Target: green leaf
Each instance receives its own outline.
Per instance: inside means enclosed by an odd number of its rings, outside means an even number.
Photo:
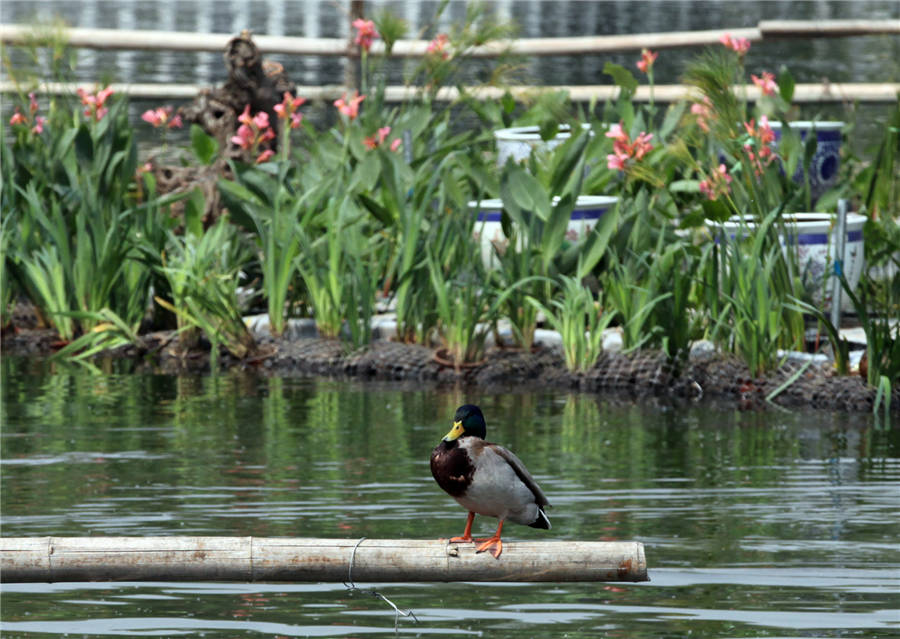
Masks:
[[[76,156],[81,163],[86,164],[92,164],[94,157],[94,150],[93,141],[91,137],[90,131],[86,125],[82,124],[78,129],[75,138],[75,146]]]
[[[777,78],[777,82],[782,99],[789,104],[793,98],[795,86],[795,81],[792,75],[789,71],[786,65],[782,65]]]
[[[186,232],[191,233],[197,237],[203,236],[203,219],[205,207],[205,199],[202,192],[199,188],[195,188],[191,193],[189,199],[185,202],[184,215],[184,221]]]
[[[638,81],[634,78],[633,74],[622,66],[611,62],[606,62],[603,69],[603,73],[612,76],[614,83],[630,94],[638,88]]]
[[[196,124],[192,124],[190,131],[191,145],[194,154],[201,163],[207,165],[212,164],[218,153],[218,142],[212,137],[205,133],[201,127]]]

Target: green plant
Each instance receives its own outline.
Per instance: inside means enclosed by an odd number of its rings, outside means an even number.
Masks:
[[[719,244],[710,246],[704,256],[703,265],[700,269],[703,290],[711,319],[710,335],[712,340],[727,350],[737,353],[747,363],[752,375],[758,376],[774,368],[782,359],[778,352],[782,349],[804,350],[805,324],[802,314],[793,301],[798,298],[799,284],[783,277],[786,270],[784,265],[790,254],[779,243],[777,222],[780,218],[780,211],[776,210],[769,214],[755,233],[740,233],[733,239],[722,233],[718,237]]]
[[[156,296],[157,303],[175,314],[178,320],[178,327],[186,345],[191,346],[193,339],[191,333],[194,329],[202,331],[212,344],[211,365],[214,369],[219,344],[223,346],[237,358],[244,358],[254,350],[255,342],[242,318],[242,308],[237,292],[239,282],[238,273],[249,258],[240,242],[236,229],[225,217],[221,218],[201,236],[190,233],[179,235],[170,232],[168,244],[159,270],[167,280],[172,297],[171,301]]]
[[[485,340],[496,318],[496,307],[490,291],[484,288],[484,279],[476,260],[454,272],[449,272],[441,268],[430,252],[427,261],[436,300],[437,330],[448,358],[458,370],[462,365],[477,362],[483,357]]]
[[[615,210],[606,211],[597,227],[577,241],[567,238],[568,225],[581,188],[585,162],[585,152],[589,139],[587,132],[576,131],[572,138],[555,150],[547,159],[548,164],[536,176],[510,159],[501,171],[500,192],[504,206],[501,222],[506,241],[502,245],[494,244],[494,261],[498,268],[491,274],[495,288],[506,292],[504,314],[509,319],[516,344],[527,350],[531,348],[537,323],[537,308],[526,300],[532,298],[545,305],[550,303],[552,278],[559,274],[573,274],[580,278],[591,271],[603,255],[617,219]],[[522,284],[527,277],[530,283]]]
[[[233,163],[234,180],[220,179],[219,188],[234,220],[253,233],[259,244],[263,294],[267,303],[270,329],[273,335],[281,335],[285,328],[288,300],[300,247],[297,235],[299,215],[307,201],[290,183],[289,174],[296,170],[289,161],[282,160],[257,167]]]
[[[368,343],[370,335],[370,321],[374,308],[376,282],[381,270],[373,267],[374,246],[370,244],[361,226],[362,214],[348,194],[334,196],[324,203],[324,208],[320,219],[309,218],[296,229],[300,248],[296,265],[310,298],[315,315],[317,329],[322,337],[337,338],[340,334],[344,319],[348,320],[352,343],[357,346]]]
[[[562,286],[561,296],[552,300],[550,308],[534,298],[528,297],[528,303],[543,314],[561,336],[566,366],[571,371],[584,372],[593,367],[603,350],[603,332],[613,318],[613,313],[603,307],[602,297],[596,300],[591,291],[576,278],[563,275],[560,278]]]

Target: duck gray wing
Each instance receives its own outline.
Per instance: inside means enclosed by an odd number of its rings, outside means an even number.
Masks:
[[[498,444],[486,443],[485,445],[489,447],[509,464],[515,472],[518,477],[530,490],[535,497],[535,501],[539,507],[550,506],[549,502],[544,494],[521,460],[511,451]]]

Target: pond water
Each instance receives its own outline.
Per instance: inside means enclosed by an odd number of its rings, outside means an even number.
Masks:
[[[456,405],[477,402],[487,414],[489,439],[509,445],[525,461],[553,503],[551,532],[507,525],[505,540],[639,540],[645,544],[651,582],[640,584],[374,584],[399,607],[412,609],[419,621],[400,619],[400,634],[500,637],[900,637],[900,429],[878,430],[867,416],[813,412],[741,412],[713,404],[674,406],[653,402],[552,392],[503,394],[226,373],[214,376],[98,375],[5,357],[0,362],[2,373],[2,535],[229,535],[400,538],[438,538],[462,533],[466,513],[432,481],[428,466],[429,452],[448,429]],[[3,584],[0,598],[3,637],[105,636],[276,637],[394,635],[394,613],[383,601],[347,592],[342,584],[134,583]],[[476,518],[476,533],[492,532],[494,519]]]

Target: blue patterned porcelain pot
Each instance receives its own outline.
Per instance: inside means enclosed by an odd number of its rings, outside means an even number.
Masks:
[[[473,234],[480,244],[482,261],[487,268],[495,268],[497,264],[494,247],[502,253],[510,243],[502,229],[501,219],[503,208],[502,199],[487,199],[479,202],[469,202],[469,208],[476,214],[476,219]],[[577,241],[586,237],[598,223],[601,217],[617,203],[619,197],[609,196],[596,196],[582,195],[577,198],[567,229],[566,236],[569,241]],[[553,198],[555,203],[559,198]]]
[[[833,231],[837,221],[837,215],[829,213],[796,213],[783,216],[787,233],[781,239],[783,246],[795,247],[798,267],[802,270],[803,280],[813,288],[815,300],[830,307],[831,299],[831,280],[836,252],[836,243]],[[857,213],[847,213],[846,236],[843,260],[843,272],[851,289],[855,291],[862,273],[864,261],[863,227],[867,218]],[[736,216],[723,223],[710,223],[711,227],[720,229],[732,239],[740,233],[744,237],[753,231],[757,225],[752,216]],[[842,296],[842,310],[852,310],[852,305],[847,296]]]
[[[815,132],[817,145],[816,151],[811,161],[809,180],[812,202],[817,201],[820,196],[834,185],[837,179],[840,166],[840,149],[842,141],[842,130],[845,123],[838,121],[796,121],[788,123],[791,129],[799,132],[801,139],[804,143],[811,131]],[[770,122],[770,126],[774,132],[777,146],[782,136],[782,124],[778,122]],[[795,182],[800,182],[803,178],[803,167],[799,165],[793,177]]]

